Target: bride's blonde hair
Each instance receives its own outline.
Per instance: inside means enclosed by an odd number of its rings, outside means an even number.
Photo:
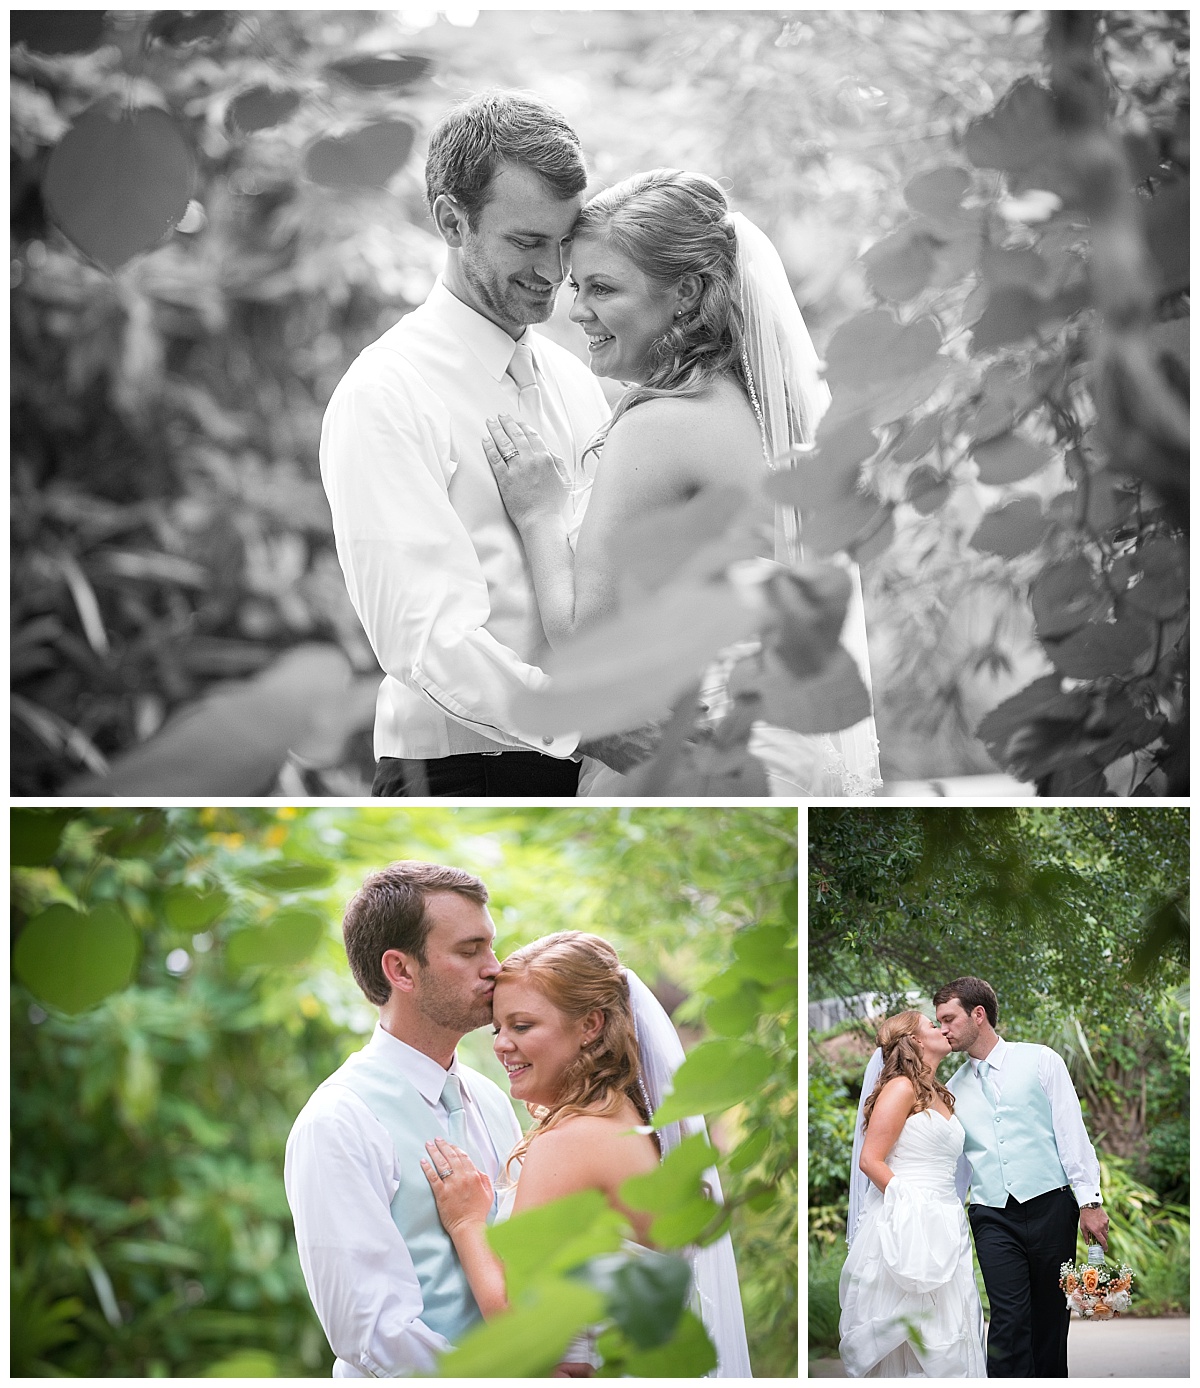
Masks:
[[[508,1165],[523,1158],[533,1138],[575,1114],[608,1115],[619,1113],[626,1098],[633,1103],[643,1122],[649,1124],[650,1114],[642,1085],[639,1055],[627,980],[616,952],[607,941],[586,932],[565,931],[552,934],[515,951],[503,961],[497,983],[509,978],[527,981],[572,1022],[598,1009],[604,1017],[599,1035],[579,1052],[564,1073],[559,1093],[550,1107],[527,1103],[526,1107],[537,1123],[520,1141],[508,1160]]]
[[[885,1019],[878,1028],[877,1041],[883,1052],[883,1067],[874,1089],[863,1108],[863,1127],[867,1127],[877,1099],[884,1085],[891,1079],[903,1075],[911,1081],[915,1090],[913,1112],[920,1112],[931,1107],[936,1097],[940,1096],[952,1113],[955,1101],[953,1094],[928,1071],[921,1046],[917,1038],[923,1014],[914,1010],[906,1010]]]

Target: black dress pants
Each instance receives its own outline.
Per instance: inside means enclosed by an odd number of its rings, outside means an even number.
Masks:
[[[988,1377],[1067,1377],[1067,1341],[1070,1313],[1058,1284],[1060,1264],[1075,1260],[1079,1207],[1069,1187],[1050,1191],[1022,1203],[1010,1196],[1004,1208],[970,1204],[969,1215],[977,1255],[991,1307],[987,1349]]]
[[[551,757],[535,752],[510,751],[497,754],[459,754],[424,760],[383,757],[379,759],[371,793],[373,797],[427,796],[436,797],[576,797],[580,769],[579,762]]]

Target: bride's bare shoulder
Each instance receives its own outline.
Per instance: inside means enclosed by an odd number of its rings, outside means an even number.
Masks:
[[[748,402],[733,381],[723,379],[711,384],[698,395],[675,394],[652,398],[628,409],[612,427],[605,446],[606,459],[611,451],[628,451],[633,455],[662,457],[663,451],[676,452],[693,460],[709,455],[721,457],[727,466],[731,454],[745,453],[757,465],[760,460],[760,445],[757,424]]]

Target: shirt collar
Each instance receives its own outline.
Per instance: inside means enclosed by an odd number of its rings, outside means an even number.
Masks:
[[[505,376],[518,341],[531,346],[536,363],[538,359],[536,335],[527,328],[521,339],[515,340],[501,328],[456,297],[446,286],[443,277],[439,275],[426,301],[449,325],[478,358],[488,374],[498,381]]]
[[[388,1060],[418,1091],[427,1102],[435,1106],[440,1100],[448,1073],[459,1077],[465,1107],[471,1103],[471,1097],[460,1068],[456,1053],[448,1072],[435,1060],[386,1031],[381,1024],[377,1024],[368,1047],[379,1050]]]
[[[1007,1042],[1002,1038],[998,1038],[994,1047],[985,1059],[991,1069],[996,1070],[1002,1068],[1009,1047]],[[972,1059],[972,1064],[975,1072],[978,1076],[980,1061]]]

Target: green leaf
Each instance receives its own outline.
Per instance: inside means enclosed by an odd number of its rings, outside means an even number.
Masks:
[[[949,481],[938,472],[936,468],[926,465],[921,465],[913,470],[909,475],[906,482],[905,499],[922,515],[932,514],[943,504],[950,494],[951,488]]]
[[[263,1350],[245,1349],[223,1358],[201,1372],[201,1377],[278,1377],[280,1372],[279,1364],[275,1356]]]
[[[716,1163],[717,1153],[702,1132],[687,1137],[669,1153],[659,1167],[645,1174],[629,1178],[620,1185],[620,1200],[633,1210],[647,1212],[666,1211],[685,1208],[700,1196],[703,1173]]]
[[[250,680],[224,680],[209,688],[202,700],[170,720],[158,734],[116,759],[105,775],[76,778],[63,793],[75,796],[238,796],[266,794],[274,784],[290,749],[308,734],[318,710],[344,698],[351,670],[346,655],[333,644],[307,643],[292,648]]]
[[[1031,78],[1022,78],[1010,88],[991,112],[970,122],[963,137],[963,151],[976,168],[993,168],[1019,173],[1045,156],[1046,149],[1057,139],[1057,125],[1052,94]]]
[[[1111,607],[1111,599],[1094,574],[1088,561],[1080,554],[1044,567],[1031,586],[1031,602],[1039,638],[1043,641],[1068,635],[1093,620],[1104,619]]]
[[[257,966],[276,967],[294,965],[308,958],[321,940],[327,927],[325,918],[315,913],[299,909],[290,909],[278,913],[267,925],[247,928],[231,934],[226,943],[226,957],[230,968],[237,969]]]
[[[1094,679],[1130,671],[1150,652],[1155,640],[1155,624],[1143,614],[1136,613],[1112,622],[1089,622],[1067,636],[1042,642],[1055,667],[1061,674],[1082,679]]]
[[[805,734],[829,733],[851,727],[871,714],[871,700],[856,662],[843,647],[838,646],[817,675],[807,678],[799,678],[784,669],[769,652],[764,659],[764,671],[755,682],[762,700],[762,717],[770,724]]]
[[[12,867],[29,867],[47,865],[56,855],[64,828],[76,812],[72,810],[15,809],[10,812],[10,862]]]
[[[42,195],[55,221],[71,241],[92,260],[111,271],[165,239],[184,216],[196,174],[191,153],[173,117],[153,107],[125,109],[116,120],[106,110],[95,107],[83,114],[51,152],[43,180]]]
[[[766,484],[768,495],[774,500],[799,507],[804,515],[846,502],[856,493],[862,463],[874,455],[878,447],[877,439],[860,415],[824,433],[818,428],[815,456],[798,460],[792,467],[778,470],[770,475]]]
[[[655,1127],[687,1117],[719,1112],[745,1100],[757,1092],[773,1073],[771,1057],[759,1046],[727,1040],[716,1040],[702,1043],[691,1051],[675,1074],[672,1089],[651,1119]]]
[[[314,183],[337,190],[382,189],[407,161],[415,138],[415,128],[407,121],[397,119],[378,122],[341,137],[325,137],[315,140],[307,149],[304,161],[305,175]]]
[[[711,1000],[704,1009],[704,1022],[715,1034],[730,1037],[739,1037],[745,1033],[753,1031],[761,1010],[763,988],[755,980],[745,980],[736,992],[725,997]]]
[[[735,968],[764,985],[769,985],[785,978],[795,987],[797,972],[797,939],[795,930],[782,925],[767,924],[738,931],[734,938]]]
[[[729,1154],[727,1164],[730,1170],[737,1173],[747,1170],[754,1165],[766,1151],[771,1137],[769,1130],[764,1127],[752,1133]]]
[[[270,893],[308,890],[330,885],[336,877],[336,869],[332,864],[287,861],[268,864],[244,874],[242,879]]]
[[[971,187],[971,172],[958,166],[945,166],[917,174],[904,188],[904,199],[914,211],[938,221],[956,221],[962,214],[961,201]]]
[[[23,44],[34,52],[47,55],[86,52],[96,47],[103,35],[105,16],[104,10],[11,10],[10,15],[10,45]]]
[[[576,1281],[563,1280],[530,1289],[520,1305],[470,1331],[459,1345],[439,1358],[437,1376],[447,1378],[491,1378],[500,1375],[513,1378],[546,1376],[558,1362],[574,1335],[603,1316],[604,1299],[597,1291]]]
[[[627,1359],[625,1369],[628,1376],[645,1378],[704,1377],[717,1366],[717,1356],[701,1321],[689,1310],[685,1310],[672,1340],[667,1344],[657,1348],[636,1352]]]
[[[376,91],[409,87],[430,73],[434,66],[432,58],[419,55],[387,55],[359,55],[334,61],[327,65],[326,71],[357,87]]]
[[[970,544],[978,551],[1010,558],[1037,549],[1051,527],[1036,498],[1021,497],[985,515],[970,540]]]
[[[670,1340],[678,1325],[690,1291],[691,1270],[683,1257],[664,1255],[648,1250],[643,1255],[628,1258],[615,1273],[605,1308],[633,1344],[642,1349],[651,1349]]]
[[[1033,292],[1020,285],[1002,285],[990,291],[985,309],[973,326],[971,352],[976,353],[994,350],[1000,347],[1022,342],[1036,333],[1050,312],[1048,305]]]
[[[229,897],[221,889],[203,890],[184,887],[171,887],[164,896],[164,912],[169,923],[177,930],[190,932],[199,931],[222,916],[229,906]]]
[[[514,705],[514,718],[540,736],[574,730],[592,736],[625,731],[662,716],[720,650],[753,633],[761,617],[727,581],[712,583],[667,585],[634,609],[590,628],[553,653],[546,666],[552,680],[547,688],[519,696]]]
[[[892,455],[895,462],[903,464],[922,458],[935,448],[940,438],[945,411],[937,410],[917,421],[902,438]]]
[[[857,543],[883,526],[890,509],[873,494],[856,494],[843,504],[805,516],[802,541],[808,550],[820,555],[832,555],[851,548]]]
[[[700,1237],[719,1216],[721,1207],[707,1198],[697,1197],[679,1208],[657,1215],[651,1223],[650,1237],[659,1246],[665,1248],[680,1248],[696,1242]]]
[[[536,1282],[551,1270],[561,1271],[584,1262],[590,1257],[619,1247],[623,1222],[610,1208],[599,1190],[586,1190],[513,1215],[510,1219],[489,1227],[487,1240],[504,1263],[510,1295]],[[572,1237],[565,1240],[563,1230],[572,1230]]]
[[[299,92],[287,90],[277,90],[264,85],[257,85],[238,94],[230,104],[227,113],[227,122],[232,128],[245,134],[279,125],[288,119],[299,107],[303,98]]]
[[[935,321],[925,316],[910,324],[901,325],[888,310],[875,310],[853,318],[836,331],[826,351],[827,377],[835,395],[839,387],[851,390],[874,390],[882,379],[898,380],[914,377],[930,365],[941,347],[941,334]]]
[[[1135,554],[1121,557],[1113,567],[1114,579],[1128,585],[1122,597],[1123,602],[1158,619],[1173,617],[1189,600],[1189,561],[1186,549],[1168,538],[1160,536],[1149,539]]]
[[[134,927],[116,907],[102,903],[84,915],[64,905],[55,905],[31,919],[19,937],[12,957],[15,976],[43,1003],[69,1015],[77,1015],[127,986],[133,977],[140,949],[139,937]]]
[[[894,302],[904,302],[916,296],[929,284],[934,268],[934,240],[929,234],[908,226],[874,244],[862,257],[868,281],[878,296]]]
[[[845,569],[835,563],[814,563],[810,561],[776,577],[768,584],[767,595],[780,621],[771,647],[785,668],[797,677],[804,678],[818,674],[827,664],[837,646],[852,593],[852,582]]]
[[[163,810],[148,810],[134,813],[128,823],[118,823],[101,835],[98,846],[99,851],[111,857],[123,859],[139,858],[152,859],[159,853],[168,840],[168,826]]]
[[[977,441],[972,446],[972,454],[978,466],[980,480],[990,485],[1000,485],[1016,481],[1031,475],[1047,465],[1052,459],[1052,453],[1043,445],[1032,442],[1014,433],[1006,433],[981,442]]]

